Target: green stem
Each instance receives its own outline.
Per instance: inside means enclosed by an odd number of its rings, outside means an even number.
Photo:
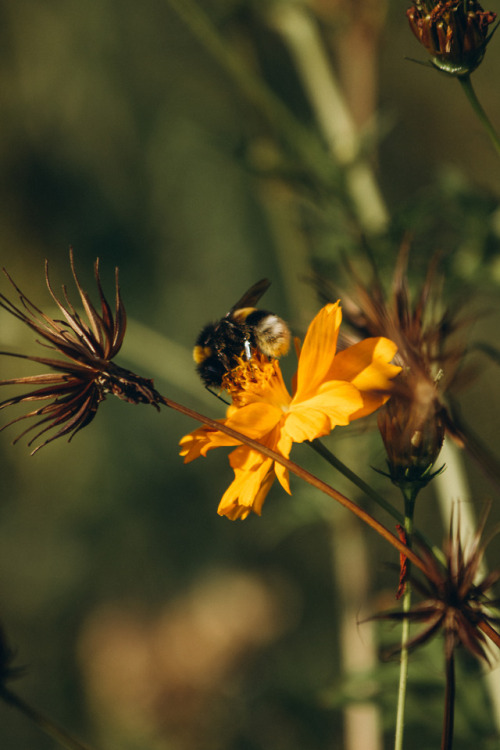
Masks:
[[[332,466],[341,473],[356,486],[400,523],[404,523],[404,516],[390,503],[378,493],[347,466],[336,456],[318,439],[306,443],[309,445]]]
[[[352,201],[355,215],[364,232],[371,234],[385,231],[389,222],[388,212],[371,168],[362,156],[363,145],[336,76],[325,40],[317,20],[304,3],[270,3],[265,16],[282,37],[289,51],[320,130],[336,161],[345,171],[345,186]]]
[[[445,708],[441,746],[441,750],[452,750],[453,739],[454,721],[455,686],[454,652],[452,648],[450,655],[446,657],[446,681],[445,704]]]
[[[500,157],[500,139],[486,113],[479,101],[472,85],[470,75],[465,75],[458,78],[461,85],[475,113],[487,132],[492,142],[494,147]]]
[[[238,89],[266,120],[273,130],[281,136],[305,167],[311,170],[322,186],[330,188],[339,181],[339,172],[325,147],[319,138],[294,117],[285,104],[266,87],[245,62],[220,35],[208,16],[199,4],[193,0],[166,0],[170,6],[204,48],[221,66],[236,85]]]
[[[7,688],[3,687],[0,691],[0,698],[4,700],[7,704],[15,708],[32,721],[45,733],[50,736],[63,747],[67,750],[91,750],[91,748],[73,737],[49,718],[34,708],[21,698]]]
[[[405,617],[402,624],[400,666],[400,676],[399,680],[395,735],[394,750],[403,750],[404,721],[408,676],[408,664],[409,656],[407,644],[409,640],[410,628],[409,618]],[[413,521],[415,502],[419,489],[410,486],[403,491],[405,510],[404,526],[407,546],[411,548],[413,531]],[[411,607],[412,594],[409,579],[411,563],[407,559],[407,577],[403,599],[403,612],[408,613]]]
[[[401,524],[405,524],[405,518],[402,513],[388,501],[348,467],[323,444],[318,438],[312,441],[307,441],[307,444],[327,461],[332,466],[342,474],[396,520]],[[424,535],[418,532],[418,536],[433,553],[438,560],[444,565],[446,561],[442,550],[435,545]]]

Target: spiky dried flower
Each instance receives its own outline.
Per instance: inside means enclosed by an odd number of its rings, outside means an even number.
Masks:
[[[27,298],[4,269],[4,272],[19,296],[20,305],[16,305],[0,293],[0,306],[30,328],[44,340],[37,342],[63,355],[65,359],[29,355],[0,351],[0,355],[25,359],[44,365],[54,372],[2,380],[0,385],[36,385],[35,390],[9,398],[0,403],[0,409],[24,402],[51,402],[11,420],[0,430],[25,419],[40,418],[15,438],[14,443],[28,433],[41,427],[28,442],[30,446],[47,431],[57,431],[34,448],[32,454],[55,439],[68,435],[70,440],[95,417],[99,405],[110,393],[129,403],[147,403],[158,409],[163,400],[150,379],[143,378],[113,362],[122,345],[126,329],[126,314],[120,292],[117,269],[115,269],[115,311],[113,312],[104,295],[99,274],[99,260],[95,261],[94,272],[100,300],[100,313],[93,305],[88,294],[83,289],[76,274],[73,255],[70,250],[70,263],[73,277],[87,320],[81,317],[69,299],[66,285],[62,287],[64,303],[59,300],[52,288],[48,274],[48,261],[45,265],[45,279],[50,295],[64,317],[63,321],[54,319],[47,315]]]
[[[498,614],[500,598],[491,598],[488,593],[500,577],[500,569],[478,578],[487,542],[481,540],[488,513],[484,513],[481,523],[467,547],[461,542],[460,521],[452,533],[453,518],[448,537],[444,544],[445,566],[441,566],[431,552],[424,547],[419,554],[425,565],[424,579],[421,572],[409,576],[413,589],[424,598],[407,612],[393,611],[382,613],[374,618],[400,621],[404,619],[424,625],[423,629],[405,645],[411,650],[426,643],[440,632],[444,638],[445,657],[448,661],[457,647],[462,646],[475,656],[489,663],[491,659],[488,647],[491,642],[500,647],[500,636],[494,629],[500,622]]]
[[[489,33],[489,26],[496,20],[496,13],[484,10],[477,0],[417,0],[407,13],[411,29],[418,40],[431,55],[431,64],[440,70],[454,76],[466,76],[476,69],[483,59],[487,45],[494,31]]]
[[[432,468],[438,457],[446,430],[460,441],[464,437],[452,418],[447,400],[447,392],[456,379],[466,351],[465,343],[457,334],[469,322],[465,315],[458,317],[443,307],[437,274],[438,255],[431,262],[425,281],[416,299],[412,301],[407,275],[409,244],[404,242],[398,255],[390,295],[386,293],[373,261],[369,259],[368,279],[363,281],[351,262],[347,262],[347,272],[352,291],[346,291],[324,281],[318,282],[320,293],[326,299],[342,296],[345,321],[353,333],[345,342],[350,345],[353,340],[382,335],[395,342],[398,350],[394,362],[403,368],[395,380],[391,399],[379,412],[378,423],[386,449],[390,477],[397,486],[424,486],[435,474]]]

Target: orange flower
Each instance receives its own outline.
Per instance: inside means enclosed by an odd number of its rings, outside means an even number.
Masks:
[[[369,338],[336,354],[337,339],[342,316],[339,302],[325,306],[312,321],[301,349],[292,397],[287,389],[277,360],[269,361],[256,351],[250,361],[241,360],[241,364],[226,376],[224,383],[234,402],[228,409],[224,424],[288,458],[293,443],[308,441],[329,434],[335,426],[347,425],[353,420],[372,413],[389,398],[392,380],[401,369],[390,363],[396,352],[396,345],[387,338]],[[290,493],[288,471],[271,459],[212,428],[202,427],[181,439],[181,453],[186,463],[206,454],[208,450],[221,446],[238,446],[230,455],[230,463],[236,476],[219,503],[218,513],[231,519],[246,518],[251,511],[260,515],[263,503],[276,476],[286,492]]]

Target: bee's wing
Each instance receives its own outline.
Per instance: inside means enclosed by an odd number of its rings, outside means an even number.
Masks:
[[[229,315],[236,310],[245,307],[254,307],[258,301],[268,289],[271,284],[269,280],[264,278],[252,285],[243,295],[231,308],[228,314]]]

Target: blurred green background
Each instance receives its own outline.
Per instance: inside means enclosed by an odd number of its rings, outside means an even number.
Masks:
[[[385,744],[390,747],[398,665],[364,662],[359,683],[348,682],[341,609],[349,605],[351,629],[368,648],[372,630],[357,621],[393,603],[395,554],[320,497],[294,481],[292,498],[274,486],[260,518],[234,524],[216,515],[217,504],[232,476],[223,450],[185,467],[178,455],[178,439],[197,425],[176,414],[109,400],[100,409],[97,419],[70,444],[59,440],[32,457],[22,441],[12,448],[15,427],[1,434],[0,619],[25,671],[15,690],[94,746],[108,750],[212,750],[321,750],[344,747],[344,707],[354,695],[374,699]],[[55,288],[71,283],[67,249],[72,245],[83,286],[93,294],[92,262],[100,257],[102,282],[111,299],[115,264],[131,324],[118,362],[153,380],[160,392],[218,418],[223,406],[202,388],[193,369],[190,349],[202,324],[225,313],[243,291],[264,275],[274,282],[263,303],[287,319],[300,336],[319,305],[307,276],[316,267],[335,275],[341,253],[355,253],[360,229],[345,190],[343,171],[332,161],[307,163],[296,154],[275,111],[259,105],[164,0],[14,1],[0,1],[0,260],[30,299],[51,311],[42,271],[47,257]],[[444,250],[450,300],[491,309],[474,327],[474,338],[496,344],[499,321],[500,169],[492,148],[456,82],[404,59],[426,57],[408,29],[403,2],[316,0],[305,7],[355,120],[392,219],[377,245],[381,270],[389,280],[403,232],[413,233],[412,272],[419,280],[435,250]],[[315,113],[278,22],[291,3],[262,0],[203,0],[203,8],[227,49],[238,55],[263,90],[281,100],[302,128],[320,142]],[[407,749],[438,746],[443,689],[440,642],[415,658],[408,713]],[[498,746],[479,667],[464,660],[468,690],[460,688],[456,749]],[[463,395],[463,415],[495,452],[500,419],[498,369],[478,356],[475,381]],[[333,437],[330,446],[396,504],[399,496],[371,467],[384,468],[383,447],[376,431],[355,427]],[[0,748],[49,750],[57,745],[7,707],[0,705]],[[492,121],[500,126],[499,45],[495,38],[473,80]],[[1,349],[39,353],[28,331],[1,314]],[[493,498],[492,525],[500,516],[495,489],[465,455],[473,504]],[[416,521],[439,543],[443,530],[431,487],[422,495]],[[359,494],[300,446],[292,455],[355,499]],[[14,360],[1,363],[4,378],[30,373]],[[399,635],[383,626],[380,636],[392,643]],[[492,545],[490,564],[500,564],[499,548]],[[1,292],[13,296],[5,279]]]

